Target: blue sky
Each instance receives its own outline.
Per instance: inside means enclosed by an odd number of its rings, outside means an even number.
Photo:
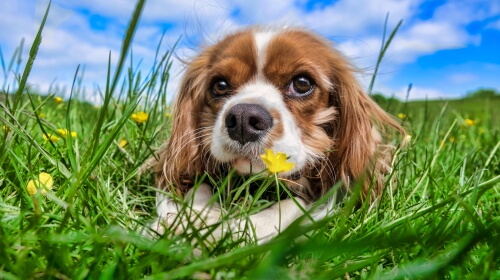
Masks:
[[[290,25],[304,27],[315,31],[326,37],[356,65],[363,70],[358,79],[367,88],[376,61],[381,42],[385,17],[389,12],[389,28],[393,28],[402,18],[403,24],[390,47],[379,73],[374,90],[404,99],[408,84],[413,83],[410,99],[454,98],[463,96],[469,91],[482,87],[500,90],[500,1],[480,0],[447,1],[395,0],[340,0],[334,1],[280,0],[276,1],[260,0],[185,0],[148,0],[134,42],[134,59],[143,59],[141,66],[145,72],[151,67],[155,51],[161,36],[165,31],[165,41],[161,51],[167,51],[181,35],[183,39],[174,53],[183,60],[196,55],[202,45],[211,43],[239,28],[254,24]],[[53,0],[42,43],[30,80],[39,90],[46,91],[51,84],[58,85],[61,96],[71,84],[77,65],[85,66],[84,83],[89,101],[99,102],[99,96],[93,93],[95,88],[104,86],[108,53],[112,52],[113,62],[117,59],[125,29],[134,5],[134,0],[74,0],[70,1]],[[0,0],[0,46],[4,59],[8,61],[23,37],[25,41],[23,67],[27,57],[28,47],[32,42],[46,5],[47,0]],[[170,96],[174,96],[183,68],[182,62],[175,60],[173,68]]]

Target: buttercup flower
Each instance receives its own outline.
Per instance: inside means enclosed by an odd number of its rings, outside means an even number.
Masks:
[[[119,145],[121,148],[122,146],[122,148],[126,146],[128,142],[124,139],[122,139],[123,140],[120,140]]]
[[[66,129],[58,129],[56,130],[59,135],[64,138],[65,138],[69,135],[71,135],[72,138],[76,138],[77,137],[77,133],[73,131],[71,132],[70,132]]]
[[[287,160],[286,154],[280,152],[276,153],[272,150],[268,149],[266,149],[265,154],[261,155],[261,158],[266,166],[269,172],[274,173],[285,172],[290,170],[294,167],[294,163],[289,162],[285,161]]]
[[[465,120],[465,124],[468,126],[473,126],[476,122],[473,120],[468,118],[466,119]]]
[[[26,187],[28,194],[32,196],[35,195],[39,190],[43,196],[44,195],[53,188],[53,179],[51,175],[47,173],[43,172],[41,172],[36,180],[29,180]]]
[[[165,113],[164,115],[166,118],[170,118],[171,116],[171,114],[169,113]]]
[[[406,135],[403,141],[404,144],[405,142],[405,144],[410,142],[412,138],[412,136],[410,135]]]
[[[54,100],[56,104],[59,104],[63,102],[63,98],[59,97],[54,97]]]
[[[46,134],[42,135],[43,140],[47,141],[56,142],[60,139],[60,138],[52,134]]]
[[[149,116],[148,115],[147,113],[143,112],[138,112],[131,115],[131,119],[137,123],[143,123],[147,121]]]
[[[402,120],[406,119],[407,115],[403,113],[399,113],[398,112],[397,117]]]

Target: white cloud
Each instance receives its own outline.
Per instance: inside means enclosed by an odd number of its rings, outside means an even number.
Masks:
[[[397,35],[388,50],[388,55],[391,61],[398,63],[405,63],[412,62],[417,58],[422,55],[432,54],[440,50],[446,50],[466,47],[469,44],[477,44],[479,38],[474,36],[470,36],[464,29],[460,27],[447,22],[439,22],[428,21],[416,23],[408,29]]]
[[[496,29],[500,30],[500,19],[498,19],[498,20],[490,22],[486,27],[487,28]]]
[[[463,26],[469,23],[476,21],[484,20],[491,17],[498,16],[500,13],[500,2],[496,1],[486,0],[475,0],[473,1],[448,1],[443,5],[437,8],[434,14],[434,18],[439,20],[446,21],[445,20],[451,23],[458,24]]]
[[[495,1],[464,1],[457,3],[450,1],[439,7],[432,18],[425,20],[417,19],[418,9],[422,0],[386,0],[382,1],[362,0],[339,0],[330,5],[319,6],[308,12],[303,7],[304,1],[283,0],[271,2],[263,0],[246,1],[212,0],[191,0],[187,1],[167,0],[148,0],[146,4],[135,38],[133,49],[135,61],[142,59],[143,72],[149,70],[160,38],[166,29],[162,52],[167,51],[179,37],[183,35],[183,43],[175,53],[182,59],[192,57],[195,52],[190,47],[197,47],[200,42],[213,42],[225,34],[247,24],[282,24],[303,26],[316,31],[337,42],[336,47],[362,69],[370,71],[374,68],[381,42],[385,16],[389,12],[389,32],[401,18],[405,21],[390,47],[379,73],[394,73],[402,65],[412,63],[419,57],[447,49],[460,48],[479,42],[480,37],[468,35],[464,26],[475,20],[483,20],[500,13],[500,4]],[[121,0],[108,0],[68,1],[54,0],[41,45],[30,81],[39,85],[45,91],[56,77],[57,82],[68,87],[71,83],[77,64],[85,65],[85,85],[90,92],[97,83],[103,88],[106,74],[108,55],[111,50],[114,63],[118,57],[124,32],[135,4],[131,1]],[[9,56],[22,38],[26,38],[24,62],[27,56],[27,50],[33,39],[48,0],[35,2],[23,1],[5,1],[0,12],[0,46],[5,57]],[[97,31],[91,28],[88,15],[103,16],[106,21],[106,29]],[[183,64],[175,60],[170,90],[177,89]],[[445,93],[438,90],[415,88],[415,96],[435,97]],[[378,77],[377,84],[389,84],[392,74]],[[464,77],[450,77],[450,81],[464,81]],[[490,23],[491,27],[500,26],[500,21]],[[368,74],[364,80],[370,80]]]
[[[453,74],[452,74],[447,77],[449,81],[455,84],[462,84],[469,83],[475,81],[476,81],[480,78],[476,75],[478,74],[468,73],[455,73]]]
[[[382,34],[384,22],[388,12],[389,16],[388,26],[395,26],[400,19],[407,19],[412,17],[416,7],[420,1],[402,0],[401,1],[395,0],[376,1],[364,0],[341,0],[336,2],[332,5],[320,10],[316,10],[311,13],[304,14],[304,23],[309,26],[327,36],[346,36],[346,38],[357,38],[378,32]]]
[[[439,89],[433,88],[421,87],[417,87],[413,86],[408,94],[408,87],[404,87],[397,89],[384,88],[381,92],[387,93],[388,96],[393,96],[401,100],[406,100],[408,96],[408,101],[409,100],[415,100],[436,99],[440,99],[445,98],[443,99],[454,98],[459,98],[463,96],[463,94],[445,92]]]
[[[23,37],[28,38],[26,39],[34,38],[35,33],[34,8],[29,6],[25,1],[6,1],[2,3],[2,8],[0,14],[0,27],[2,31],[0,34],[0,40],[3,51],[7,48],[8,49],[15,48]]]
[[[271,2],[264,0],[255,0],[251,1],[243,0],[237,0],[230,3],[234,5],[230,10],[237,10],[240,22],[249,23],[253,23],[264,24],[275,23],[292,24],[301,15],[301,11],[298,8],[293,0],[284,0]]]

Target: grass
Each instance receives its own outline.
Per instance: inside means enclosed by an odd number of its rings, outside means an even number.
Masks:
[[[39,34],[32,45],[27,65],[21,74],[17,51],[9,61],[1,56],[5,80],[15,71],[15,77],[4,83],[3,91],[16,93],[0,95],[0,266],[0,279],[54,278],[63,279],[99,278],[108,279],[152,278],[245,279],[496,279],[500,278],[500,249],[498,245],[500,226],[500,142],[498,121],[500,112],[497,100],[487,102],[478,99],[381,104],[393,114],[405,113],[404,122],[412,137],[410,144],[399,151],[394,161],[394,173],[387,179],[387,191],[376,205],[363,204],[358,208],[353,207],[355,195],[343,204],[337,213],[325,220],[309,225],[294,224],[271,242],[259,246],[228,238],[206,245],[202,231],[195,230],[181,235],[170,234],[154,239],[143,237],[140,232],[154,217],[154,190],[151,176],[137,177],[138,169],[169,134],[168,109],[166,105],[170,54],[158,51],[155,65],[145,74],[134,70],[132,61],[126,72],[125,63],[143,2],[139,1],[129,27],[117,68],[108,70],[108,82],[102,89],[103,103],[99,108],[81,101],[81,76],[77,69],[71,98],[58,104],[52,91],[46,96],[35,95],[29,88],[29,72],[41,40],[42,24]],[[41,172],[49,173],[54,179],[54,188],[44,195],[40,192],[30,197],[26,188],[29,181],[36,180]],[[251,178],[231,193],[219,194],[231,202],[244,196],[244,190],[255,177]],[[129,117],[139,111],[148,112],[149,118],[145,123],[137,123]],[[76,132],[76,138],[58,135],[57,128]],[[60,140],[53,142],[42,139],[44,134],[57,135]],[[253,203],[252,208],[264,207],[266,202],[262,199]],[[223,191],[225,184],[223,177],[220,186]],[[262,185],[270,187],[272,180]],[[227,202],[228,210],[235,206]]]

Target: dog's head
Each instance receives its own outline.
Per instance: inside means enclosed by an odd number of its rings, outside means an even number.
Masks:
[[[380,132],[387,126],[403,131],[399,125],[381,109],[363,92],[353,74],[353,68],[340,53],[333,49],[329,42],[307,31],[292,28],[272,29],[252,28],[233,34],[201,52],[188,66],[173,108],[172,116],[173,120],[171,136],[159,153],[160,161],[157,168],[157,182],[161,188],[171,187],[182,192],[193,184],[194,178],[205,173],[217,175],[231,167],[241,174],[257,173],[266,169],[260,156],[267,149],[285,153],[294,165],[293,169],[278,175],[298,183],[290,185],[298,194],[310,199],[317,198],[337,182],[343,180],[346,186],[363,175],[365,170],[371,175],[382,171],[373,164],[385,156],[378,152],[382,140]],[[380,187],[376,183],[374,190]],[[377,176],[366,176],[371,179]]]

